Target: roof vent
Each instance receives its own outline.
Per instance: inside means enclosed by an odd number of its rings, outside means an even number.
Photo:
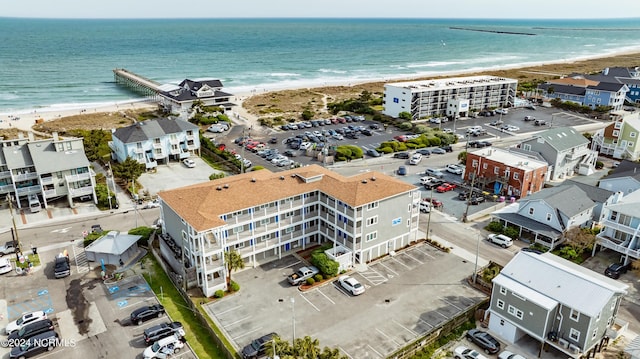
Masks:
[[[256,181],[256,179],[255,178],[251,178],[251,182],[255,183]]]
[[[295,174],[291,174],[291,178],[295,178],[298,176]]]
[[[220,187],[219,185],[216,189],[219,191],[223,190],[222,189],[221,185]]]
[[[376,177],[371,177],[371,181],[375,181],[376,179]]]
[[[286,178],[284,176],[280,176],[280,180],[284,180]]]
[[[362,181],[363,184],[366,184],[367,182],[366,178],[365,180],[364,178]]]
[[[223,186],[225,189],[229,188],[229,184],[226,184]]]

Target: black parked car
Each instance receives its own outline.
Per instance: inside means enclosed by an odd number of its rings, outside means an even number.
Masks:
[[[24,343],[11,349],[9,357],[10,359],[25,358],[29,358],[46,351],[51,351],[59,344],[60,340],[58,334],[54,331],[48,331],[30,338]]]
[[[484,196],[481,196],[473,195],[470,200],[470,204],[475,205],[477,205],[484,202],[486,200]]]
[[[3,342],[4,344],[15,343],[19,343],[36,335],[46,332],[54,330],[54,325],[52,321],[48,319],[44,319],[46,320],[42,320],[28,324],[17,331],[12,332],[8,337],[8,340]]]
[[[625,265],[618,263],[611,263],[605,270],[604,274],[608,277],[615,279],[617,279],[623,274],[627,272],[629,268],[629,265]]]
[[[160,318],[165,313],[164,306],[157,304],[155,305],[147,306],[139,308],[133,311],[130,316],[131,321],[133,324],[140,325],[145,321],[155,318]]]
[[[252,341],[249,345],[245,346],[242,350],[243,359],[253,358],[257,358],[265,353],[266,348],[270,343],[274,336],[278,335],[275,333],[270,333]]]
[[[175,334],[179,334],[180,336],[184,336],[183,326],[181,322],[175,321],[177,322],[168,322],[153,326],[145,330],[144,331],[144,339],[146,346],[151,345],[157,341]]]
[[[481,348],[488,354],[494,354],[500,351],[500,343],[492,336],[489,333],[475,329],[472,329],[467,332],[466,337],[469,340],[473,342]]]
[[[424,156],[430,156],[431,152],[430,150],[425,148],[421,148],[421,149],[416,150],[416,153],[418,153]]]
[[[393,155],[393,158],[405,159],[409,159],[410,158],[410,154],[407,152],[398,152]]]
[[[447,152],[453,152],[453,149],[451,145],[444,145],[442,146],[439,147]]]

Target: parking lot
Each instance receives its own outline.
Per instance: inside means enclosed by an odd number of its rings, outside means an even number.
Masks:
[[[293,256],[233,275],[235,280],[243,286],[241,291],[207,305],[206,309],[239,350],[256,338],[274,331],[287,341],[307,335],[320,340],[320,346],[336,347],[351,358],[383,358],[417,338],[429,332],[444,322],[483,299],[484,295],[467,286],[463,281],[473,270],[473,264],[462,260],[456,256],[439,251],[428,245],[421,243],[373,263],[350,274],[366,287],[366,293],[356,297],[351,296],[339,286],[335,280],[303,292],[288,284],[285,277],[303,264]]]

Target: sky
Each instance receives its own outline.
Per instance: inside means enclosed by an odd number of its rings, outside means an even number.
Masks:
[[[71,18],[305,18],[313,17],[318,18],[485,18],[494,19],[511,18],[515,19],[526,18],[539,19],[640,18],[640,7],[637,0],[615,0],[604,3],[596,0],[536,0],[532,1],[500,0],[456,0],[452,1],[430,0],[235,0],[190,0],[186,1],[164,0],[21,0],[17,1],[5,1],[0,10],[0,17]]]

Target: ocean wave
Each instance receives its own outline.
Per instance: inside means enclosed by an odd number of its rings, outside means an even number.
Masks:
[[[281,73],[270,73],[269,76],[274,77],[290,77],[301,76],[301,74],[295,73],[289,73],[283,72]]]
[[[320,69],[319,69],[316,71],[323,73],[327,73],[344,74],[348,72],[344,70],[342,70],[326,69],[322,68]]]
[[[412,64],[404,65],[403,68],[415,68],[434,67],[442,67],[452,65],[462,64],[466,62],[463,61],[432,61],[432,62],[417,64]]]

